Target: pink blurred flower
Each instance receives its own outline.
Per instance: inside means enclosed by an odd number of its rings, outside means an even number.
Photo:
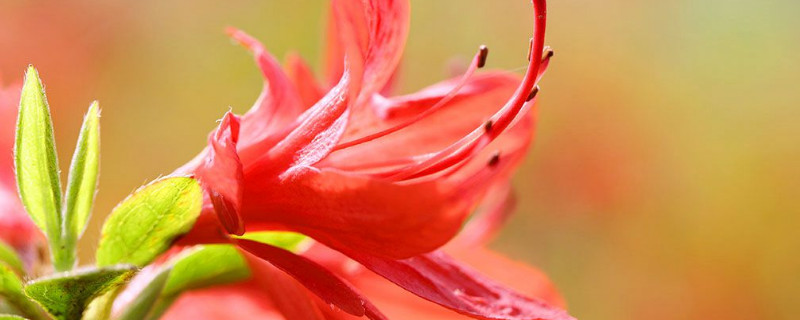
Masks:
[[[84,109],[69,107],[74,105],[82,106],[88,99],[98,76],[102,73],[104,62],[110,57],[109,53],[116,45],[119,38],[127,32],[131,21],[125,18],[127,14],[118,3],[82,1],[2,1],[0,5],[0,48],[6,49],[0,51],[0,75],[9,78],[15,77],[29,64],[35,64],[39,70],[46,71],[48,87],[48,101],[55,106],[64,106],[52,109],[54,118],[78,116]]]

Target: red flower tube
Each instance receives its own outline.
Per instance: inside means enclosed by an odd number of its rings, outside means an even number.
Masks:
[[[317,297],[301,283],[279,269],[253,255],[247,255],[253,274],[252,278],[244,282],[193,291],[183,294],[161,319],[227,319],[238,318],[261,319],[356,319]],[[507,185],[500,185],[493,190],[483,202],[480,211],[457,237],[442,250],[467,264],[457,267],[464,270],[476,270],[523,294],[555,307],[563,307],[563,300],[552,284],[543,273],[535,269],[513,261],[492,252],[484,247],[511,211],[513,202],[509,200],[509,189]],[[302,254],[349,283],[379,309],[383,316],[390,319],[464,319],[469,317],[453,312],[421,299],[339,253],[316,243]],[[139,276],[121,296],[120,301],[132,300],[149,280],[161,271],[163,261],[181,250],[173,250],[155,264],[144,268]],[[546,319],[566,316],[562,313]],[[481,318],[498,319],[485,315]],[[114,305],[119,309],[125,305]],[[284,256],[292,255],[287,252]]]

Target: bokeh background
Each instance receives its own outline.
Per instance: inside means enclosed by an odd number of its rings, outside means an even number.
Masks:
[[[800,130],[800,62],[800,24],[796,18],[800,2],[789,0],[742,1],[738,0],[631,1],[627,0],[550,0],[547,42],[557,53],[542,84],[540,121],[536,144],[515,180],[520,201],[517,214],[493,247],[515,258],[539,266],[552,277],[568,300],[571,313],[581,319],[794,319],[800,311]],[[238,26],[258,37],[278,58],[293,50],[308,59],[319,71],[326,4],[319,0],[230,0],[54,1],[0,0],[0,77],[6,83],[20,81],[27,63],[35,63],[47,85],[63,164],[67,166],[84,110],[94,98],[103,106],[102,161],[99,201],[82,247],[82,257],[89,260],[103,216],[132,189],[181,165],[204,146],[206,135],[226,110],[245,111],[257,97],[262,81],[246,50],[231,44],[222,31],[225,26]],[[400,89],[406,93],[445,78],[454,65],[463,64],[480,43],[491,48],[488,67],[519,71],[523,68],[532,21],[528,0],[412,0],[412,28],[400,79]]]

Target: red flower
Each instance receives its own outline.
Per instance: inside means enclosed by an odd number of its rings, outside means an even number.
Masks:
[[[39,255],[39,251],[43,245],[42,236],[24,209],[17,193],[13,159],[13,150],[18,106],[21,89],[21,84],[10,85],[4,88],[0,81],[0,241],[4,242],[15,249],[30,269]]]
[[[246,230],[290,230],[302,233],[342,253],[395,284],[419,296],[466,315],[489,319],[569,319],[567,314],[538,299],[528,298],[477,274],[441,252],[432,252],[454,237],[470,213],[492,186],[506,182],[525,154],[531,139],[534,124],[532,110],[538,81],[550,56],[544,54],[545,0],[534,0],[535,29],[528,57],[531,62],[522,80],[505,72],[473,73],[485,64],[487,50],[481,47],[463,78],[445,81],[410,95],[391,97],[383,95],[400,60],[408,28],[408,2],[400,0],[333,0],[326,84],[317,83],[300,58],[291,59],[287,75],[259,42],[239,30],[230,30],[231,36],[252,51],[266,81],[261,96],[251,110],[241,117],[228,113],[209,138],[209,147],[178,173],[194,172],[205,186],[208,198],[205,213],[184,243],[230,241],[217,226],[218,220],[227,233],[241,235]],[[354,315],[382,319],[380,312],[349,283],[317,262],[319,257],[295,255],[285,250],[250,241],[237,240],[242,249],[291,275],[324,301]]]

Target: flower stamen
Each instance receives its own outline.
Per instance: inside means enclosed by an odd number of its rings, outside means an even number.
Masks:
[[[526,102],[528,102],[535,98],[539,91],[540,90],[538,85],[534,87],[534,88],[530,93],[526,99]]]
[[[532,93],[540,75],[540,70],[543,66],[544,58],[544,36],[546,21],[546,9],[544,0],[533,0],[534,14],[536,18],[534,24],[534,36],[530,42],[530,62],[522,82],[510,100],[490,119],[493,123],[493,130],[487,132],[483,128],[479,128],[453,144],[443,149],[424,161],[396,171],[390,178],[397,181],[413,179],[436,173],[463,162],[471,157],[491,142],[505,130],[522,111],[530,96],[536,97]],[[534,58],[532,54],[540,55]]]
[[[479,48],[478,59],[477,64],[477,68],[481,68],[485,66],[486,60],[488,56],[488,47],[482,44]]]
[[[475,55],[469,67],[459,80],[457,84],[441,99],[434,105],[410,120],[393,127],[356,139],[342,143],[333,148],[332,152],[344,149],[371,141],[398,131],[411,125],[429,116],[439,110],[454,98],[475,72],[479,68],[485,65],[488,54],[488,48],[483,44]]]
[[[500,159],[500,151],[498,150],[493,153],[489,161],[488,160],[488,165],[489,167],[493,167],[497,165],[499,163]]]
[[[492,130],[493,125],[493,121],[491,120],[487,120],[484,125],[484,129],[487,133]]]

